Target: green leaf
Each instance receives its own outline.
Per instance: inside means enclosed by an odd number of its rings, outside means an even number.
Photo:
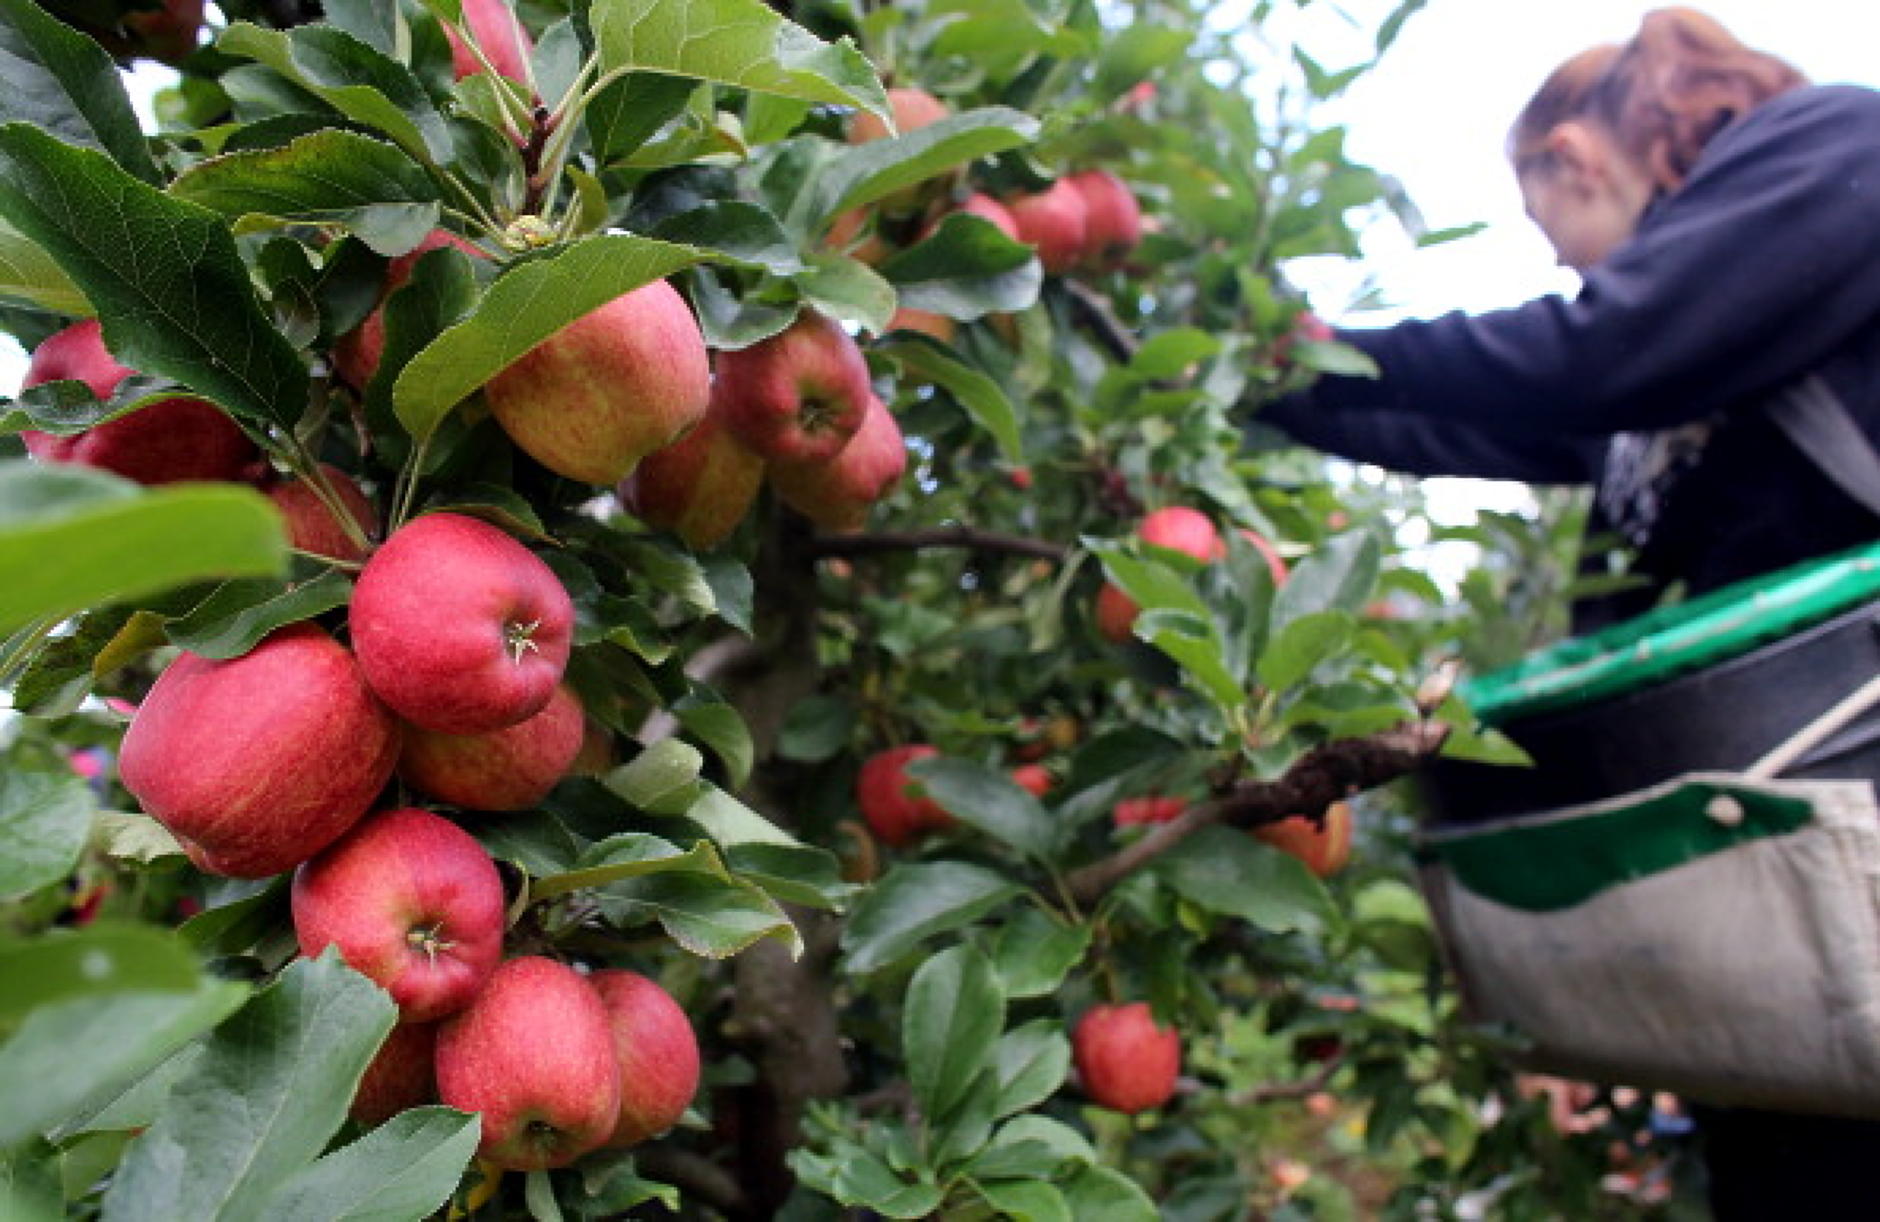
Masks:
[[[844,148],[815,179],[812,192],[802,206],[809,209],[808,220],[820,223],[846,210],[871,204],[959,165],[1029,144],[1038,135],[1039,122],[1028,114],[1003,106],[990,106],[955,114],[895,137]]]
[[[840,909],[857,888],[841,878],[841,861],[828,850],[812,846],[757,843],[746,843],[726,847],[725,863],[737,876],[760,887],[778,900],[823,909]]]
[[[241,1006],[251,992],[245,985],[229,982],[206,982],[184,991],[122,991],[61,1001],[36,1010],[0,1051],[0,1149],[6,1149],[72,1118],[95,1112]]]
[[[270,1201],[295,1176],[319,1155],[343,1121],[363,1072],[396,1019],[396,1007],[384,990],[343,964],[331,948],[319,960],[297,960],[209,1038],[191,1076],[179,1082],[154,1123],[131,1145],[104,1198],[104,1219],[205,1219],[238,1222],[271,1218]]]
[[[577,890],[601,887],[621,880],[664,872],[681,871],[707,874],[723,881],[730,878],[714,846],[703,840],[684,852],[663,838],[646,833],[621,833],[599,842],[582,854],[576,868],[539,877],[531,888],[532,899],[542,900]]]
[[[925,1115],[936,1121],[951,1112],[991,1060],[1004,1021],[1005,1001],[991,963],[969,944],[950,947],[924,962],[912,977],[902,1011],[902,1044],[911,1088]]]
[[[67,143],[105,152],[128,173],[152,185],[162,182],[117,65],[97,42],[52,17],[42,6],[27,0],[0,0],[0,60],[4,60],[7,88],[0,92],[0,121],[21,120]]]
[[[418,79],[403,65],[336,27],[320,24],[299,26],[287,32],[266,30],[246,22],[235,22],[217,38],[217,50],[228,55],[254,60],[325,102],[341,115],[386,134],[409,154],[431,165],[449,161],[453,150],[449,126],[433,105]]]
[[[1333,611],[1294,617],[1270,637],[1261,653],[1257,668],[1261,682],[1272,692],[1287,692],[1305,682],[1314,668],[1327,658],[1345,649],[1355,634],[1358,622],[1346,611]]]
[[[794,1151],[790,1161],[799,1174],[844,1205],[866,1208],[887,1217],[898,1219],[919,1219],[929,1217],[943,1204],[944,1196],[936,1185],[923,1181],[908,1181],[874,1151],[852,1143],[841,1144],[838,1157],[825,1160],[816,1159],[805,1150]]]
[[[699,780],[705,759],[698,749],[679,739],[667,738],[651,744],[632,760],[612,770],[605,779],[606,786],[625,801],[643,810],[657,810],[674,796],[688,791]]]
[[[54,314],[73,316],[89,316],[93,310],[84,295],[43,247],[27,238],[8,224],[0,223],[0,299],[22,302]]]
[[[1007,773],[972,760],[950,757],[935,757],[911,763],[907,773],[925,787],[927,794],[962,822],[1001,841],[1039,862],[1049,862],[1058,846],[1058,823],[1033,795],[1011,779]]]
[[[1023,891],[1017,884],[988,869],[962,862],[941,861],[898,865],[862,896],[841,936],[850,972],[866,973],[896,961],[931,936],[962,927],[995,910]]]
[[[749,727],[736,707],[721,700],[689,697],[673,704],[671,711],[686,731],[709,747],[722,763],[729,783],[733,789],[741,788],[749,777],[755,761],[755,747]]]
[[[1158,1222],[1162,1216],[1155,1203],[1134,1180],[1113,1168],[1096,1165],[1087,1165],[1079,1168],[1061,1184],[1065,1202],[1077,1222]]]
[[[308,619],[348,603],[353,583],[337,569],[329,569],[310,581],[295,584],[263,579],[245,579],[225,583],[186,615],[167,624],[167,633],[174,643],[204,657],[222,660],[243,656],[271,632],[283,626]]]
[[[288,1180],[268,1205],[268,1222],[397,1222],[430,1216],[444,1205],[459,1183],[479,1140],[479,1117],[444,1107],[425,1107],[404,1111],[362,1138],[323,1157]]]
[[[205,160],[186,170],[170,186],[170,195],[207,207],[232,219],[251,217],[347,225],[378,253],[390,256],[408,252],[438,224],[438,187],[419,165],[392,144],[349,131],[325,130],[298,138],[281,147],[229,154]]]
[[[651,73],[632,73],[610,82],[599,91],[583,115],[595,157],[604,166],[624,159],[640,148],[670,120],[683,112],[697,85],[694,80]]]
[[[795,956],[802,953],[800,933],[777,903],[755,885],[694,873],[662,873],[622,881],[607,888],[603,896],[610,909],[618,912],[623,901],[634,913],[645,912],[656,918],[669,937],[692,954],[716,960],[729,957],[768,937],[783,942]]]
[[[886,117],[890,114],[884,89],[867,61],[849,41],[831,45],[781,17],[757,0],[595,0],[589,16],[604,73],[616,70],[646,71],[737,86],[746,90],[828,104],[859,106]]]
[[[1069,1203],[1058,1189],[1050,1183],[1033,1180],[1010,1180],[1006,1181],[976,1181],[974,1185],[983,1199],[995,1210],[998,1217],[1012,1219],[1016,1222],[1069,1222],[1083,1215],[1073,1215]]]
[[[762,268],[778,276],[790,276],[802,271],[804,266],[796,247],[775,217],[765,207],[742,201],[715,200],[660,221],[651,234],[664,241],[719,253],[744,264]]]
[[[20,895],[66,878],[75,866],[90,835],[95,805],[89,786],[77,774],[41,772],[17,768],[0,771],[0,899]]]
[[[170,378],[248,421],[291,426],[306,408],[310,378],[301,357],[273,325],[259,301],[224,220],[212,212],[171,197],[134,178],[99,153],[69,146],[20,123],[0,126],[0,213],[16,230],[45,249],[96,308],[107,347],[119,362],[146,374]]]
[[[1331,611],[1359,614],[1375,588],[1381,568],[1381,546],[1371,531],[1357,530],[1331,537],[1294,565],[1288,581],[1274,594],[1270,631],[1276,633],[1296,618]]]
[[[1218,338],[1193,328],[1181,328],[1160,333],[1147,340],[1130,359],[1129,368],[1131,373],[1145,380],[1171,379],[1181,376],[1191,365],[1218,355],[1223,347]]]
[[[855,323],[863,330],[878,334],[886,331],[897,304],[895,289],[874,268],[846,255],[818,251],[810,257],[806,270],[794,277],[795,284],[805,301],[831,317]]]
[[[0,586],[0,634],[43,618],[60,619],[106,601],[147,596],[198,580],[281,572],[286,556],[280,515],[271,502],[253,489],[234,485],[186,484],[148,490],[104,473],[69,466],[45,467],[23,462],[0,462],[0,571],[10,575]]]
[[[8,1151],[0,1149],[0,1217],[13,1222],[55,1222],[67,1216],[58,1167],[59,1153],[43,1143]]]
[[[1198,680],[1211,699],[1224,710],[1233,710],[1245,703],[1248,698],[1239,678],[1228,665],[1225,644],[1217,633],[1213,617],[1197,617],[1182,611],[1171,612],[1149,607],[1139,615],[1134,626],[1135,634],[1175,660],[1191,676]]]
[[[781,758],[806,763],[821,762],[832,758],[841,752],[851,738],[857,719],[856,709],[851,701],[827,695],[813,695],[795,702],[786,711],[777,749]]]
[[[999,928],[990,951],[1006,995],[1017,998],[1040,997],[1054,992],[1088,951],[1092,934],[1090,926],[1080,923],[1065,924],[1034,908],[1021,908]]]
[[[622,295],[700,261],[701,252],[631,235],[605,234],[581,240],[546,258],[519,265],[497,279],[474,311],[416,354],[399,374],[393,392],[396,414],[415,438],[428,437],[451,410],[508,365],[567,324]]]
[[[706,830],[717,843],[728,848],[743,844],[766,844],[795,847],[799,842],[762,815],[709,782],[702,782],[695,798],[683,813],[690,820]]]
[[[1002,457],[1008,462],[1023,463],[1023,451],[1018,410],[998,383],[981,371],[965,363],[948,348],[924,338],[905,338],[879,343],[870,350],[896,361],[908,378],[927,381],[947,391],[998,444]]]
[[[39,1006],[131,990],[188,991],[198,983],[197,963],[185,945],[171,933],[151,927],[101,923],[79,931],[63,931],[0,946],[0,978],[8,986],[0,996],[0,1034],[11,1030]]]
[[[999,1039],[994,1058],[997,1092],[993,1110],[996,1118],[1028,1110],[1054,1095],[1065,1082],[1071,1063],[1071,1047],[1060,1022],[1050,1019],[1038,1019],[1006,1033]]]
[[[1296,859],[1257,841],[1249,832],[1215,825],[1201,829],[1158,857],[1150,869],[1174,891],[1210,912],[1242,919],[1265,931],[1318,930],[1334,915],[1335,908],[1322,882]]]
[[[1030,245],[1016,241],[989,220],[971,213],[957,212],[946,215],[931,235],[882,263],[879,271],[897,288],[900,306],[939,313],[968,321],[993,313],[1022,311],[1035,303],[1044,278]]]

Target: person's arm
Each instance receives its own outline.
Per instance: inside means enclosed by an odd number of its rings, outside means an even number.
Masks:
[[[1317,413],[1394,412],[1488,426],[1505,435],[1593,434],[1671,426],[1765,394],[1814,367],[1880,314],[1880,92],[1838,85],[1809,89],[1770,101],[1717,138],[1684,188],[1653,206],[1633,238],[1587,275],[1582,292],[1573,301],[1552,295],[1516,308],[1469,316],[1460,313],[1373,330],[1340,330],[1336,337],[1365,351],[1383,371],[1380,379],[1325,377],[1306,393]]]
[[[1295,395],[1264,406],[1251,419],[1252,425],[1271,425],[1295,441],[1355,462],[1370,463],[1402,473],[1419,476],[1460,476],[1544,484],[1591,483],[1595,477],[1604,442],[1558,435],[1510,437],[1477,427],[1391,411],[1338,412],[1318,409],[1309,396]]]

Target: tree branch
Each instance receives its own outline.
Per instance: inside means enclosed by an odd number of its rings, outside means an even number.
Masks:
[[[1116,315],[1110,302],[1097,291],[1089,286],[1074,280],[1067,280],[1063,283],[1072,303],[1103,345],[1117,361],[1126,364],[1133,359],[1140,347],[1140,342],[1131,330]]]
[[[1064,545],[1027,536],[977,530],[971,527],[959,526],[909,531],[817,536],[810,545],[818,557],[856,556],[896,551],[952,548],[1032,556],[1055,561],[1062,561],[1070,550]]]
[[[1218,822],[1245,829],[1300,814],[1319,819],[1331,803],[1406,775],[1441,748],[1449,727],[1435,722],[1413,722],[1363,738],[1335,740],[1310,749],[1276,779],[1241,781],[1222,793],[1193,805],[1172,821],[1153,827],[1146,835],[1109,856],[1073,872],[1067,879],[1068,889],[1079,903],[1093,903],[1129,875],[1202,828]]]

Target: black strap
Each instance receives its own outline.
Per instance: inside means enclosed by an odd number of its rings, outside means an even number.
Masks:
[[[1880,455],[1833,388],[1820,375],[1811,375],[1778,395],[1769,405],[1769,415],[1785,434],[1840,490],[1873,513],[1880,517]]]

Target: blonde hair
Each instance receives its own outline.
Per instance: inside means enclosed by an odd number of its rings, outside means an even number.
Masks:
[[[1671,7],[1649,11],[1632,41],[1589,48],[1556,67],[1523,109],[1509,134],[1509,155],[1518,176],[1549,166],[1548,137],[1564,121],[1587,120],[1600,124],[1614,137],[1621,151],[1645,167],[1658,187],[1671,192],[1680,187],[1709,141],[1738,117],[1771,98],[1808,83],[1806,77],[1786,61],[1744,45],[1714,19],[1692,8]]]

